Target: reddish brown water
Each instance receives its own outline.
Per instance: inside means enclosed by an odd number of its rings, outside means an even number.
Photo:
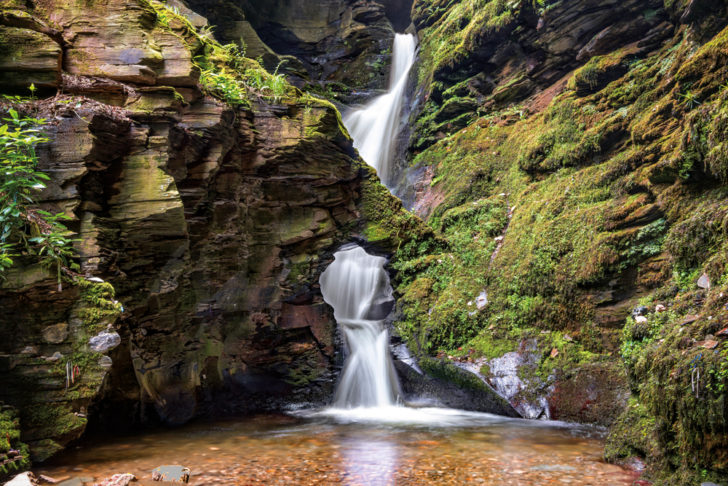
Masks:
[[[541,423],[503,419],[481,414],[468,414],[462,417],[430,415],[426,424],[422,421],[406,424],[397,419],[384,423],[358,418],[334,416],[310,416],[306,418],[268,415],[233,421],[193,424],[185,427],[84,445],[65,454],[53,465],[39,468],[37,472],[59,478],[78,477],[88,484],[116,473],[131,472],[139,478],[142,485],[161,484],[151,482],[151,469],[164,464],[183,464],[192,470],[190,484],[199,485],[437,485],[489,484],[496,485],[631,485],[635,474],[601,461],[603,442],[593,430],[563,426],[545,426]]]

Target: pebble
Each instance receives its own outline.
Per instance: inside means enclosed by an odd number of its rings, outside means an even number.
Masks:
[[[647,322],[647,318],[645,316],[641,315],[637,315],[634,319],[636,323],[645,323]]]

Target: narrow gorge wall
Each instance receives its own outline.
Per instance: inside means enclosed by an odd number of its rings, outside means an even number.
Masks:
[[[401,248],[394,260],[394,285],[402,312],[396,329],[419,355],[438,358],[479,373],[527,415],[614,426],[606,456],[614,462],[646,459],[658,484],[690,484],[711,478],[719,483],[728,473],[725,452],[728,438],[726,310],[725,150],[727,13],[725,2],[596,1],[524,2],[417,0],[412,15],[421,40],[417,76],[417,95],[404,185],[398,188],[414,211],[428,221],[438,239]]]
[[[335,322],[318,289],[318,277],[339,244],[357,237],[386,250],[400,243],[396,225],[380,229],[374,221],[382,214],[418,227],[357,156],[333,106],[287,87],[284,99],[266,98],[252,91],[234,107],[218,98],[230,99],[232,86],[252,86],[245,76],[258,75],[254,63],[239,73],[205,71],[228,52],[206,37],[203,17],[146,0],[83,2],[4,3],[0,19],[0,38],[6,47],[0,54],[4,89],[25,93],[32,82],[42,93],[59,93],[50,99],[0,102],[3,113],[12,107],[29,116],[46,119],[42,129],[50,142],[39,147],[39,167],[52,177],[41,197],[41,207],[70,215],[69,228],[77,233],[81,274],[111,283],[115,288],[91,282],[56,289],[55,277],[28,259],[15,266],[0,287],[0,327],[7,338],[0,345],[0,370],[4,376],[0,401],[19,407],[21,429],[36,458],[43,459],[82,434],[88,421],[109,427],[159,420],[177,425],[195,416],[279,408],[289,403],[322,403],[331,397],[337,362]],[[67,385],[67,362],[81,377]],[[94,335],[108,340],[104,346],[94,347]]]

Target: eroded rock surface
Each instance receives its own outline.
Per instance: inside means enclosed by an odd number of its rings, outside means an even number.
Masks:
[[[48,119],[43,129],[50,142],[39,148],[40,168],[53,178],[42,193],[42,207],[72,216],[68,227],[79,234],[80,273],[95,277],[81,286],[65,284],[60,292],[52,275],[29,261],[20,261],[0,288],[0,326],[9,338],[0,343],[1,399],[20,408],[24,437],[40,460],[52,454],[85,431],[87,420],[104,427],[148,420],[181,423],[201,414],[278,408],[292,402],[320,403],[332,396],[336,359],[335,323],[329,307],[323,302],[317,282],[334,249],[354,237],[366,237],[368,215],[379,208],[368,195],[379,180],[358,158],[333,106],[307,98],[274,105],[254,98],[250,107],[232,107],[203,93],[197,83],[200,72],[194,57],[200,48],[200,36],[190,29],[204,29],[205,23],[193,17],[190,26],[171,10],[156,10],[143,0],[47,3],[32,8],[20,1],[0,17],[0,32],[14,34],[23,27],[28,41],[16,43],[24,61],[62,53],[62,62],[23,64],[4,50],[0,60],[28,79],[49,79],[45,86],[62,85],[66,95],[20,106],[29,114]],[[402,208],[388,196],[376,200],[395,216]],[[399,242],[379,232],[382,249]],[[34,50],[40,35],[44,40],[43,51]]]

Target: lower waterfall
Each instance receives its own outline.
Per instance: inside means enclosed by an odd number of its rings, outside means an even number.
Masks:
[[[383,320],[392,308],[392,291],[387,274],[384,270],[385,258],[369,255],[360,246],[350,245],[335,253],[335,260],[322,275],[320,280],[323,297],[333,307],[336,320],[342,330],[349,351],[335,396],[334,406],[340,408],[365,407],[382,407],[395,405],[399,394],[399,388],[389,352],[389,337]]]

